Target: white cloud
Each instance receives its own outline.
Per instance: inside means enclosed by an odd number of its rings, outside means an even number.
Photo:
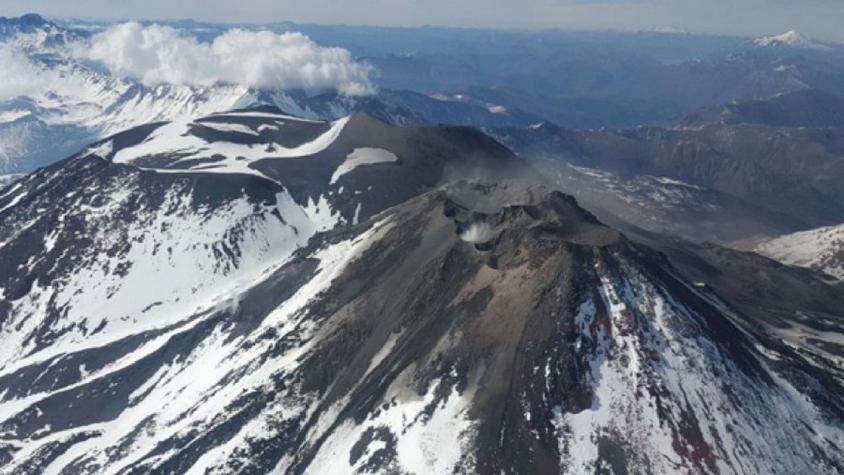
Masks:
[[[266,88],[299,89],[313,90],[334,89],[349,95],[368,94],[374,89],[368,77],[373,69],[370,65],[354,61],[349,51],[342,48],[322,47],[301,33],[288,33],[278,34],[267,31],[230,30],[208,43],[181,34],[174,28],[157,25],[145,27],[133,21],[113,26],[94,36],[88,43],[76,45],[74,52],[75,56],[101,63],[117,76],[134,78],[148,85],[163,83],[209,86],[219,82]]]
[[[44,68],[28,59],[22,52],[11,46],[0,43],[0,68],[3,72],[3,78],[0,82],[0,100],[6,100],[21,96],[30,96],[39,95],[50,89],[54,82],[60,79],[58,73]]]

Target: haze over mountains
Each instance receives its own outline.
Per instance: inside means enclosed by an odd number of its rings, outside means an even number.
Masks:
[[[163,24],[50,21],[33,15],[0,19],[0,57],[19,78],[0,87],[0,145],[4,175],[0,184],[0,473],[844,473],[844,236],[844,47],[812,40],[796,32],[756,39],[679,34],[356,27],[284,24],[224,26],[186,21]]]
[[[646,124],[670,124],[691,114],[735,101],[766,99],[779,94],[818,88],[829,94],[844,94],[843,48],[833,45],[823,50],[799,44],[757,44],[748,39],[655,33],[502,32],[447,29],[403,29],[275,24],[266,26],[264,33],[227,34],[230,27],[190,22],[175,22],[166,26],[87,24],[58,25],[37,16],[3,20],[4,52],[30,89],[2,94],[3,169],[8,173],[27,171],[55,160],[52,150],[65,157],[91,141],[145,122],[193,117],[256,104],[274,104],[287,112],[313,118],[334,119],[358,110],[395,123],[442,123],[479,126],[525,126],[545,121],[572,128],[625,127]],[[338,87],[362,93],[371,87],[374,95],[319,94],[334,83],[294,76],[276,88],[268,88],[264,78],[276,74],[256,66],[279,61],[260,52],[292,32],[303,32],[311,39],[303,42],[328,71],[338,72]],[[239,51],[245,59],[226,68],[203,65],[227,60],[213,49]],[[261,51],[245,45],[250,41],[269,41]],[[242,35],[259,35],[250,40],[239,40]],[[342,47],[337,52],[317,45]],[[312,84],[309,91],[299,90],[302,84]],[[122,64],[108,58],[126,58]],[[387,34],[393,41],[380,41]]]

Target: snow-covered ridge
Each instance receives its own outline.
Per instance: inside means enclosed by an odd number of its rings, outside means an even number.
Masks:
[[[778,237],[761,243],[754,248],[756,252],[786,264],[819,270],[844,281],[844,224],[815,229]]]
[[[764,369],[773,376],[773,386],[763,389],[718,347],[719,342],[704,334],[704,319],[692,309],[671,298],[669,293],[651,285],[638,271],[623,264],[618,274],[598,270],[602,285],[580,306],[576,320],[580,332],[576,346],[589,355],[587,379],[593,390],[592,407],[579,412],[566,414],[556,407],[552,421],[558,431],[561,454],[568,454],[568,473],[588,472],[601,464],[599,440],[605,437],[620,437],[627,440],[638,440],[636,460],[628,468],[633,472],[652,470],[656,473],[669,473],[681,466],[700,473],[732,473],[747,465],[751,452],[781,453],[776,462],[766,458],[753,460],[754,471],[769,472],[781,469],[796,473],[809,469],[811,462],[779,452],[789,447],[796,427],[806,420],[814,428],[803,432],[808,446],[842,438],[844,432],[834,423],[829,423],[818,408],[807,402],[795,387],[768,367]],[[774,415],[781,407],[791,407],[789,411]],[[752,403],[734,406],[736,399]],[[630,396],[640,390],[640,397]]]
[[[78,208],[73,211],[61,210],[67,215],[44,239],[42,256],[28,264],[33,268],[17,270],[26,273],[43,264],[48,255],[54,255],[54,270],[69,266],[70,272],[53,271],[49,280],[40,281],[22,298],[15,300],[3,325],[0,368],[8,370],[26,362],[42,361],[65,352],[100,346],[127,336],[170,326],[196,310],[212,308],[231,294],[281,263],[316,232],[331,224],[315,223],[308,209],[296,204],[287,193],[281,192],[266,203],[255,203],[254,197],[233,195],[230,200],[212,207],[185,184],[171,187],[154,206],[148,199],[136,202],[141,177],[130,175],[96,192],[107,198],[102,204],[85,196],[84,189],[69,193],[66,199]],[[59,324],[73,330],[61,332],[49,347],[37,352],[32,334],[48,332],[50,327],[43,317],[56,307],[67,309]],[[75,249],[73,244],[80,220],[84,220],[86,233],[98,244],[85,250]],[[25,182],[7,192],[13,195],[0,214],[29,198]],[[69,252],[83,261],[75,265],[65,259]],[[9,238],[27,230],[14,227]],[[134,208],[131,221],[121,217]],[[0,250],[8,243],[0,241]]]
[[[73,41],[77,41],[87,36],[86,32],[78,30],[60,27],[36,14],[28,14],[15,18],[0,17],[0,41],[14,42],[19,47],[35,49],[36,48],[47,48],[62,47]]]

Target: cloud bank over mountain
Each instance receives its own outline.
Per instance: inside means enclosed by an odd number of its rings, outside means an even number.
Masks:
[[[46,69],[33,62],[17,49],[0,43],[0,68],[3,72],[4,78],[0,83],[0,101],[11,99],[16,97],[40,94],[48,90],[53,82],[61,79],[57,73]]]
[[[219,83],[227,83],[264,88],[299,89],[311,90],[334,89],[348,95],[361,95],[370,93],[374,90],[369,78],[373,70],[371,65],[355,61],[347,49],[321,46],[299,32],[278,34],[266,31],[229,30],[209,43],[203,43],[170,27],[158,25],[144,26],[134,21],[113,26],[93,36],[90,41],[75,45],[72,53],[77,57],[101,63],[115,75],[139,80],[148,85],[164,83],[208,86]]]
[[[228,30],[210,42],[203,42],[169,26],[155,25],[144,26],[135,22],[116,24],[88,38],[75,38],[68,43],[32,50],[40,41],[37,35],[20,35],[0,44],[0,66],[6,75],[0,86],[0,101],[26,96],[39,96],[60,85],[64,90],[75,84],[75,75],[67,67],[62,74],[53,66],[56,58],[68,60],[68,64],[88,63],[105,69],[115,77],[137,80],[148,86],[163,84],[202,86],[225,84],[281,90],[301,89],[311,91],[336,90],[346,95],[354,96],[372,94],[375,89],[370,79],[375,67],[354,59],[349,51],[343,48],[321,46],[303,34],[292,32],[278,34],[268,31]],[[55,53],[45,60],[43,54],[49,50]]]

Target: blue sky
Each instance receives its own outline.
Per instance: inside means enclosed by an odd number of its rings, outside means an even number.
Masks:
[[[429,24],[454,26],[591,28],[629,30],[661,28],[676,28],[696,32],[733,34],[749,36],[778,33],[793,28],[820,39],[844,42],[844,0],[295,0],[0,0],[0,15],[10,16],[32,11],[49,16],[124,19],[190,18],[220,22],[250,22],[289,21],[335,24],[405,25],[410,26]]]

